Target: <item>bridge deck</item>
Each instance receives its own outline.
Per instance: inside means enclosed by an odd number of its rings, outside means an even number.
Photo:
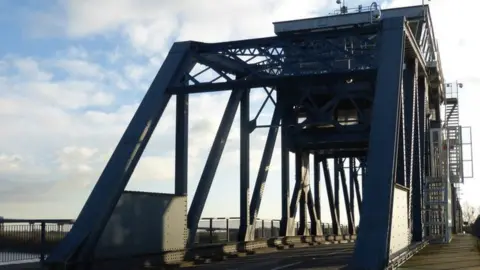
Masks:
[[[480,253],[476,248],[476,238],[468,234],[466,235],[455,235],[450,244],[442,244],[430,245],[426,247],[421,251],[410,259],[398,269],[421,270],[427,269],[432,270],[441,270],[454,269],[469,270],[480,269]]]
[[[221,262],[193,266],[191,270],[213,269],[241,270],[286,269],[340,269],[347,265],[353,251],[354,243],[342,244],[323,245],[304,248],[298,248],[274,251],[270,250],[265,253],[261,253],[235,259],[231,259]],[[469,270],[480,269],[480,253],[475,246],[476,238],[470,235],[456,235],[450,244],[430,245],[414,256],[398,269],[411,270],[441,270],[454,269]],[[34,269],[39,269],[39,264],[20,264],[0,267],[1,270]]]
[[[251,255],[243,258],[231,259],[217,263],[201,265],[193,267],[192,269],[207,269],[218,270],[222,269],[233,270],[259,270],[270,269],[274,270],[279,269],[285,270],[292,269],[340,269],[348,264],[348,262],[352,255],[354,243],[342,244],[322,245],[303,248],[288,249],[259,254]]]

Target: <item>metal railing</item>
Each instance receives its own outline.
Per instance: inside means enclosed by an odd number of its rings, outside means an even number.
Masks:
[[[198,244],[218,243],[227,242],[236,242],[238,239],[238,234],[240,222],[239,218],[202,218],[199,223],[195,242]],[[257,239],[279,237],[280,227],[280,220],[276,219],[257,219],[255,233],[255,238]],[[323,231],[323,235],[333,235],[333,228],[331,224],[327,223],[322,223],[321,226]],[[340,225],[341,233],[343,235],[348,235],[348,226],[344,225]],[[299,222],[296,222],[297,230],[299,227]],[[307,227],[310,228],[310,223],[307,223]]]
[[[43,262],[52,250],[65,236],[70,230],[75,220],[38,220],[16,219],[0,219],[0,265],[17,262]],[[196,244],[201,246],[206,244],[217,243],[237,242],[238,238],[239,224],[239,218],[203,218],[199,223],[196,239]],[[255,238],[257,239],[279,237],[280,225],[280,220],[276,220],[258,219],[256,223]],[[322,223],[321,227],[324,235],[333,235],[333,230],[331,224],[326,223]],[[341,234],[348,234],[348,226],[340,225]],[[297,229],[299,224],[297,221]]]
[[[15,262],[26,262],[43,261],[54,246],[58,244],[70,230],[74,220],[36,220],[14,219],[0,219],[0,265]]]

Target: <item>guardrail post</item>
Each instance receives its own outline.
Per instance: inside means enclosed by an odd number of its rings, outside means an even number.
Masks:
[[[42,264],[45,260],[46,252],[46,224],[45,222],[41,222],[41,233],[40,250],[41,248],[40,260]]]
[[[230,242],[230,237],[229,222],[229,218],[226,218],[226,241],[229,242]]]
[[[274,220],[271,220],[270,223],[271,223],[270,226],[271,224],[270,228],[271,226],[270,233],[270,237],[274,237],[277,235],[274,235],[274,230],[276,231],[274,227]]]
[[[213,243],[213,218],[209,218],[209,233],[210,243]]]
[[[262,219],[262,238],[265,238],[265,223],[264,225],[265,220]]]

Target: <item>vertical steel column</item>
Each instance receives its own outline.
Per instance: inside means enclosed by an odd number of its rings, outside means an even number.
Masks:
[[[339,158],[338,160],[339,170],[341,181],[344,200],[345,207],[347,218],[348,225],[349,235],[353,235],[355,230],[355,225],[353,221],[353,210],[354,209],[350,208],[351,204],[349,198],[348,189],[346,179],[344,164],[344,159]]]
[[[191,246],[194,242],[199,221],[215,175],[222,154],[238,107],[241,99],[245,92],[242,88],[237,90],[233,90],[229,99],[223,116],[218,129],[204,168],[188,213],[187,224],[188,224],[189,234],[187,242],[187,246]]]
[[[264,150],[260,164],[258,173],[252,197],[252,201],[249,209],[250,213],[249,227],[248,227],[246,240],[254,240],[257,217],[259,212],[264,189],[268,174],[275,145],[279,127],[281,115],[281,109],[277,107],[275,107],[266,141]]]
[[[289,177],[290,172],[289,168],[290,164],[289,152],[288,148],[287,127],[284,120],[282,118],[281,137],[281,198],[282,214],[280,226],[280,236],[287,236],[288,227],[288,223],[290,215],[290,175]]]
[[[339,158],[335,158],[333,159],[334,163],[334,203],[335,207],[336,215],[339,220],[337,221],[340,221],[340,204],[339,206],[340,200],[340,174],[340,168],[341,170],[340,164],[341,160]]]
[[[405,124],[404,111],[405,107],[404,105],[405,101],[405,97],[404,92],[406,91],[402,91],[400,98],[400,102],[401,104],[399,110],[399,126],[398,135],[399,137],[396,143],[398,144],[397,156],[397,160],[396,183],[405,187],[407,187],[408,183],[407,179],[408,179],[407,163],[409,164],[406,154],[407,149],[406,136],[406,128]],[[405,90],[404,79],[401,83],[401,88]]]
[[[290,235],[294,235],[295,225],[295,219],[297,208],[300,202],[300,219],[298,231],[298,234],[304,235],[306,231],[306,224],[307,220],[306,213],[306,198],[305,189],[308,188],[308,169],[309,161],[308,163],[309,154],[298,149],[295,155],[295,160],[296,180],[294,189],[291,200],[290,209],[290,218],[289,218],[287,231]]]
[[[310,159],[310,154],[307,152],[303,152],[302,155],[302,176],[301,174],[302,179],[300,207],[300,226],[304,228],[299,230],[299,235],[308,235],[309,233],[308,223],[307,216],[307,212],[308,195],[311,195],[310,186],[310,175],[309,171]],[[311,205],[312,206],[311,210],[313,210],[313,202]],[[315,217],[310,216],[315,220]],[[312,198],[311,202],[314,200]],[[310,206],[308,208],[310,211]]]
[[[194,65],[189,56],[191,42],[183,42],[174,44],[133,117],[90,195],[71,230],[62,241],[47,258],[46,263],[59,263],[64,264],[68,261],[77,260],[89,260],[102,233],[143,152],[156,126],[164,111],[171,96],[167,91],[168,86],[181,82],[186,72],[187,74]]]
[[[186,196],[188,192],[188,148],[189,106],[189,98],[188,94],[178,94],[176,98],[176,136],[175,143],[176,147],[175,154],[175,195],[182,196]]]
[[[349,159],[349,196],[350,194],[349,201],[350,202],[349,206],[351,210],[352,214],[352,221],[355,227],[355,178],[356,170],[355,165],[356,167],[356,162],[355,158],[351,157]],[[355,233],[355,230],[353,230],[353,233]]]
[[[281,215],[279,236],[287,236],[288,230],[288,223],[290,215],[290,168],[289,145],[290,141],[288,129],[290,124],[292,124],[291,110],[292,108],[289,97],[289,89],[277,88],[277,106],[282,107],[281,114],[281,171]]]
[[[414,155],[416,159],[414,162],[414,166],[412,169],[413,174],[412,185],[412,241],[421,241],[424,235],[423,220],[423,215],[422,211],[423,207],[422,189],[425,177],[425,127],[425,104],[426,86],[427,82],[425,77],[421,77],[417,82],[418,86],[417,111],[416,115],[417,119],[416,134],[415,139],[416,143]]]
[[[456,234],[457,232],[458,234],[457,228],[458,230],[457,221],[457,200],[456,191],[453,184],[449,184],[451,185],[452,195],[451,195],[452,221],[452,233]]]
[[[359,167],[354,170],[354,176],[353,181],[354,179],[355,190],[357,201],[358,208],[359,218],[361,218],[360,213],[361,213],[362,197],[358,181],[358,175],[359,171],[362,172],[362,167]],[[362,180],[362,185],[363,183],[363,178]]]
[[[311,188],[308,188],[307,197],[307,202],[308,210],[310,218],[310,235],[317,236],[322,236],[323,232],[321,226],[320,216],[318,215],[315,207],[315,203],[313,195],[312,190]]]
[[[312,225],[312,232],[311,230],[312,235],[316,235],[319,236],[323,235],[323,231],[321,225],[321,213],[320,190],[321,192],[320,185],[320,162],[321,162],[318,154],[314,154],[314,204],[315,214],[317,219],[316,222],[316,226]]]
[[[299,227],[297,233],[299,235],[308,235],[307,220],[307,206],[306,208],[307,200],[306,195],[302,187],[300,191],[299,210]]]
[[[335,204],[333,191],[331,177],[329,170],[328,163],[328,159],[322,159],[322,164],[324,175],[326,185],[328,201],[329,201],[329,207],[331,216],[333,233],[335,236],[340,234],[341,229],[340,231],[340,226],[339,217],[337,216],[337,212],[335,209]]]
[[[405,177],[405,186],[411,189],[412,173],[412,168],[414,161],[413,151],[414,153],[415,136],[416,122],[415,124],[416,114],[416,105],[417,86],[415,85],[417,64],[416,60],[409,60],[407,63],[403,73],[404,103],[404,112],[405,150],[405,161],[406,166]]]
[[[241,97],[240,108],[240,222],[238,236],[238,241],[246,241],[250,218],[249,213],[250,196],[249,192],[250,186],[250,146],[250,89],[246,89]]]
[[[300,223],[304,223],[303,226],[304,229],[300,231],[299,235],[308,235],[310,231],[308,227],[308,223],[307,210],[310,215],[311,220],[316,220],[315,214],[313,210],[313,201],[312,194],[310,188],[310,154],[307,152],[302,152],[302,181],[301,194],[302,192],[301,201],[303,196],[303,201],[300,206],[301,214]]]
[[[421,196],[428,196],[428,194],[424,194],[427,176],[433,175],[433,169],[431,165],[433,150],[429,147],[431,146],[430,137],[431,119],[430,121],[431,114],[431,110],[429,96],[429,87],[428,80],[425,78],[419,85],[419,87],[424,89],[424,111],[425,115],[423,124],[424,132],[420,132],[421,138],[421,146],[423,149],[422,167],[424,171],[423,176],[421,188]],[[423,204],[426,211],[422,212],[422,223],[426,223],[432,218],[430,214],[430,206]],[[422,228],[424,229],[423,235],[424,237],[430,235],[430,228],[431,227],[427,226]],[[426,198],[424,197],[421,202],[424,203]]]
[[[412,169],[415,162],[414,157],[415,147],[416,121],[415,123],[416,115],[416,108],[417,88],[416,81],[417,66],[416,59],[408,59],[406,62],[405,68],[403,72],[403,99],[404,103],[402,108],[404,112],[404,142],[405,160],[404,164],[405,172],[404,176],[405,178],[405,186],[409,189],[408,194],[408,216],[407,216],[410,232],[413,232],[412,215],[412,197],[413,193],[412,186],[412,178],[415,173]]]
[[[314,192],[315,208],[316,216],[320,218],[321,213],[320,194],[321,191],[320,186],[320,162],[321,162],[318,154],[314,154]]]
[[[295,228],[296,230],[296,224],[295,219],[297,211],[298,204],[300,200],[301,195],[302,177],[302,152],[298,149],[295,154],[295,183],[291,199],[290,206],[290,213],[287,225],[287,236],[292,236],[296,235]]]
[[[404,29],[405,19],[401,17],[383,19],[379,37],[378,54],[379,59],[375,94],[373,102],[368,155],[368,171],[365,186],[360,224],[360,229],[357,239],[351,264],[356,269],[384,269],[388,263],[389,258],[391,226],[391,218],[393,202],[393,194],[395,179],[398,143],[399,118],[403,63],[404,57]]]
[[[366,157],[364,158],[359,159],[360,163],[360,170],[362,181],[362,199],[364,196],[366,179],[367,171],[367,162]]]

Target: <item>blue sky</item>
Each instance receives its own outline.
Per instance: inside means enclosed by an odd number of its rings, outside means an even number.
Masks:
[[[173,42],[177,40],[222,41],[273,35],[273,21],[317,16],[332,12],[334,1],[303,0],[299,1],[288,0],[266,1],[245,0],[232,2],[209,0],[201,5],[199,1],[181,0],[175,1],[93,0],[32,1],[0,1],[0,27],[3,36],[0,45],[0,122],[4,128],[0,133],[0,215],[21,218],[73,218],[77,215],[107,160]],[[446,80],[460,80],[465,84],[460,101],[462,124],[474,126],[474,143],[480,141],[480,126],[475,122],[477,90],[480,80],[473,65],[480,61],[475,53],[480,43],[472,26],[466,24],[470,10],[459,10],[471,2],[438,0],[432,3],[436,34],[439,40]],[[173,189],[173,103],[167,109],[142,160],[139,164],[128,189],[171,193]],[[227,98],[227,94],[206,94],[192,96],[191,137],[189,193],[193,194]],[[234,124],[231,134],[204,212],[204,216],[238,216],[238,174],[234,171],[238,163],[238,124]],[[279,154],[276,149],[259,217],[276,218],[280,217],[280,196]],[[265,137],[265,131],[254,133],[252,140],[252,190]],[[469,180],[464,189],[464,198],[474,205],[480,206],[480,198],[475,194],[480,188],[476,181]],[[422,3],[420,1],[398,1],[382,5],[397,6]],[[257,107],[262,97],[261,92],[255,92],[253,104]],[[473,155],[480,158],[480,148],[476,147]],[[358,1],[349,1],[349,5],[355,5]]]

